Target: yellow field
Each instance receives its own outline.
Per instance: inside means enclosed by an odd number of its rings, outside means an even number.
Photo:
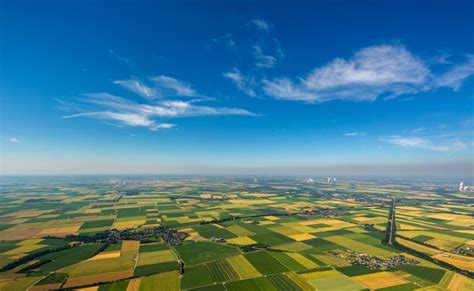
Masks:
[[[283,224],[290,227],[302,233],[311,233],[316,231],[318,229],[314,228],[310,227],[311,226],[300,225],[297,223],[290,223],[286,224]]]
[[[418,226],[409,225],[407,224],[401,223],[400,226],[401,230],[423,230],[423,228]]]
[[[161,263],[165,262],[176,261],[176,258],[174,254],[171,250],[163,250],[159,251],[155,251],[151,252],[141,253],[139,257],[138,264],[139,266],[153,264]]]
[[[100,253],[89,259],[88,259],[89,261],[96,260],[107,259],[120,257],[121,253],[120,251],[113,251],[111,252],[104,252]]]
[[[305,268],[310,269],[318,267],[318,265],[312,261],[302,255],[298,253],[285,253],[292,258],[300,264],[304,266]]]
[[[126,291],[139,291],[140,284],[141,282],[141,278],[134,278],[130,280],[128,285]]]
[[[261,275],[245,257],[241,255],[240,255],[228,258],[227,259],[227,260],[237,273],[241,279],[243,279],[261,276]]]
[[[250,205],[255,205],[270,204],[274,204],[275,202],[269,199],[257,199],[253,200],[239,199],[238,199],[229,200],[229,202],[233,204]]]
[[[227,242],[231,244],[240,245],[244,245],[242,246],[256,244],[256,242],[250,238],[245,236],[243,237],[239,237],[231,239],[228,239]]]
[[[461,219],[457,219],[453,221],[451,221],[447,224],[453,225],[460,226],[466,226],[470,227],[474,226],[474,219],[472,218],[465,218]]]
[[[307,240],[315,238],[316,237],[308,233],[300,233],[302,234],[297,234],[289,235],[287,236],[297,241],[300,241]]]
[[[420,211],[420,208],[409,206],[398,206],[397,209],[400,210],[416,211]]]
[[[358,217],[353,219],[356,221],[361,222],[363,222],[368,221],[372,219],[373,218],[363,217]]]
[[[448,290],[459,291],[463,291],[474,290],[474,280],[462,275],[455,273],[454,276],[448,286]]]
[[[38,238],[36,239],[30,239],[22,241],[16,244],[19,245],[23,245],[21,246],[28,245],[34,245],[38,244],[42,241],[44,240],[42,238]]]
[[[299,275],[302,277],[307,280],[311,280],[321,278],[325,278],[339,275],[342,274],[335,270],[329,270],[325,271],[319,271],[301,274]]]
[[[442,214],[435,214],[427,216],[428,217],[436,219],[447,220],[454,220],[456,217],[456,215],[449,214],[445,213],[440,213]]]
[[[281,218],[274,216],[265,216],[262,218],[268,219],[266,220],[276,221],[274,220],[278,220]]]
[[[262,225],[270,225],[275,224],[275,222],[268,220],[264,221],[260,221],[259,224]]]
[[[62,237],[71,234],[76,234],[79,229],[81,225],[79,224],[80,225],[62,226],[64,227],[47,228],[42,230],[38,233],[36,237],[53,236],[57,236]]]
[[[409,282],[396,276],[395,274],[387,272],[379,272],[377,273],[369,274],[365,275],[357,276],[351,278],[352,280],[365,286],[371,289],[376,289],[389,287],[404,284]]]
[[[112,228],[117,228],[115,229],[122,230],[128,228],[135,228],[146,223],[146,220],[144,219],[140,219],[140,220],[122,221],[115,221],[112,226]]]
[[[459,255],[447,253],[442,253],[444,254],[438,254],[431,257],[433,258],[442,261],[457,267],[461,269],[471,271],[469,272],[474,272],[474,260],[470,257]]]
[[[250,236],[256,234],[239,225],[233,225],[228,227],[227,226],[227,230],[233,233],[238,236]]]
[[[397,242],[402,245],[420,252],[430,255],[435,255],[441,253],[439,250],[425,246],[421,244],[420,244],[400,238],[397,238]]]

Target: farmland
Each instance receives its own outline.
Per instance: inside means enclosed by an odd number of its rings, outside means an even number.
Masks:
[[[445,290],[471,290],[474,284],[472,277],[474,258],[469,250],[473,247],[473,197],[458,193],[450,184],[427,182],[416,184],[403,181],[342,180],[336,184],[284,178],[278,179],[155,177],[80,177],[2,178],[0,201],[0,290],[47,290],[73,288],[91,288],[95,290],[373,290],[412,290],[422,288]],[[382,244],[389,202],[392,197],[396,198],[397,245]],[[376,266],[371,261],[381,262]]]

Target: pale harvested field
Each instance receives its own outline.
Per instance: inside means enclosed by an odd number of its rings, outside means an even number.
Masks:
[[[410,282],[395,276],[397,275],[387,272],[379,272],[377,273],[369,274],[365,275],[357,276],[351,278],[352,280],[365,286],[371,289],[376,289],[389,287],[404,284]]]
[[[423,230],[424,228],[417,226],[410,225],[402,223],[400,225],[401,230]]]
[[[260,221],[259,224],[262,225],[270,225],[275,224],[275,222],[268,220],[264,221]]]
[[[140,286],[141,280],[141,278],[135,278],[130,280],[128,285],[126,291],[138,291]]]
[[[41,237],[38,235],[42,230],[40,229],[28,229],[24,230],[19,230],[9,231],[0,235],[0,240],[4,240],[8,241],[15,240],[21,240],[34,238]]]
[[[456,219],[456,215],[441,213],[442,214],[437,214],[429,215],[428,217],[437,219],[446,220],[452,220]]]
[[[38,233],[37,237],[52,236],[57,236],[62,237],[71,234],[76,234],[79,229],[81,225],[79,224],[77,225],[65,226],[61,227],[47,228],[42,230]]]
[[[474,272],[474,258],[469,257],[465,256],[447,253],[442,253],[444,254],[440,254],[432,256],[432,258],[442,261],[457,267],[461,269],[471,271],[469,272]]]
[[[352,219],[359,222],[363,222],[371,220],[373,218],[365,217],[359,217]]]
[[[92,287],[80,288],[76,290],[83,291],[97,291],[99,288],[99,286],[94,286]]]
[[[140,241],[123,241],[122,244],[121,251],[136,251],[138,250],[140,245]]]
[[[87,260],[89,261],[105,259],[115,258],[120,257],[121,253],[120,251],[113,251],[111,252],[106,252],[100,253],[89,259]]]
[[[474,280],[462,275],[455,273],[455,274],[450,283],[448,286],[448,290],[459,291],[465,291],[474,290]]]

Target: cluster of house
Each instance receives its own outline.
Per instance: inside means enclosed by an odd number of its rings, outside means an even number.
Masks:
[[[367,254],[357,253],[348,259],[351,264],[357,264],[366,266],[371,269],[381,269],[392,268],[400,265],[411,264],[418,264],[418,261],[414,260],[415,259],[408,258],[403,255],[397,255],[393,257],[386,259],[380,259],[376,257],[371,256]]]

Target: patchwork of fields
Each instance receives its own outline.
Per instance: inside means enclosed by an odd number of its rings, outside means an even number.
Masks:
[[[473,290],[474,256],[474,224],[472,198],[434,183],[413,187],[403,183],[348,182],[339,184],[309,183],[300,180],[190,179],[159,179],[118,180],[101,177],[95,179],[63,180],[3,181],[0,206],[0,290],[51,290],[65,288],[95,290],[382,290],[413,290],[425,288],[440,290]],[[398,247],[382,244],[390,197],[396,197]],[[418,263],[379,267],[354,262],[360,254],[382,261],[401,256],[414,259]],[[149,233],[145,230],[161,227],[187,234],[186,238],[178,243],[164,239],[162,233]],[[131,230],[142,230],[144,234],[118,239],[111,237],[118,233]]]

